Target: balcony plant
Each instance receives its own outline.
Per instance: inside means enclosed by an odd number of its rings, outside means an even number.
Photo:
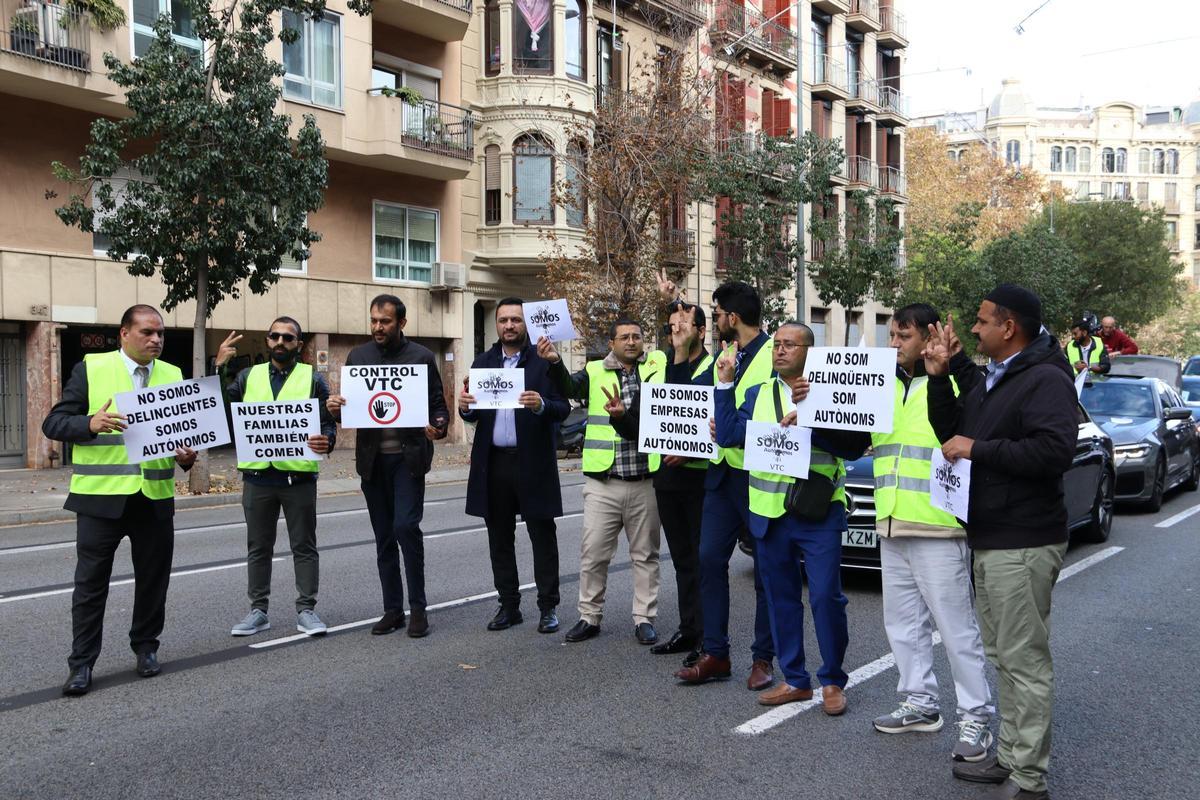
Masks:
[[[36,21],[29,16],[18,11],[10,19],[10,42],[12,51],[27,55],[35,55],[38,43],[38,30]]]
[[[126,24],[127,18],[123,8],[112,0],[67,0],[66,4],[68,8],[90,15],[92,27],[101,32],[108,32],[116,29]]]

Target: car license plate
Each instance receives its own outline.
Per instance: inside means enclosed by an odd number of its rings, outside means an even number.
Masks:
[[[850,529],[843,532],[842,539],[843,546],[866,548],[875,548],[878,544],[878,537],[876,531],[868,529]]]

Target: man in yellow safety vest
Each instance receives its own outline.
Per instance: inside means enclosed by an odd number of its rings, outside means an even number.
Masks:
[[[1085,319],[1074,322],[1070,330],[1071,338],[1066,344],[1065,353],[1068,361],[1072,366],[1076,375],[1086,369],[1096,374],[1108,374],[1111,368],[1111,361],[1100,337],[1092,335],[1090,326]]]

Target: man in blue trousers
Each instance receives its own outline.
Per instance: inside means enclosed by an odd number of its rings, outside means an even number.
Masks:
[[[759,696],[759,704],[772,706],[813,699],[811,677],[805,663],[801,558],[808,577],[810,602],[822,663],[816,674],[822,687],[823,711],[834,717],[847,709],[844,690],[848,677],[842,666],[848,640],[846,604],[840,581],[841,536],[845,526],[845,470],[842,458],[858,456],[869,441],[865,434],[814,430],[808,476],[798,502],[788,507],[787,495],[797,479],[772,472],[753,470],[748,473],[749,527],[754,540],[769,610],[770,625],[785,682]],[[807,353],[814,340],[812,331],[805,324],[787,323],[774,333],[772,365],[776,375],[749,389],[739,405],[733,392],[734,354],[727,351],[717,361],[718,382],[715,398],[717,443],[723,447],[746,443],[747,421],[791,425],[796,418],[793,395],[802,400],[809,388],[803,374]]]

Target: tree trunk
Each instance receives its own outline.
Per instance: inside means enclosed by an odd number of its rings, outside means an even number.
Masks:
[[[207,257],[197,271],[196,302],[196,313],[193,331],[193,344],[192,373],[194,379],[204,376],[206,368],[206,326],[208,301],[207,270]],[[192,494],[205,494],[211,490],[208,451],[203,450],[198,453],[196,461],[189,474],[189,489]]]

